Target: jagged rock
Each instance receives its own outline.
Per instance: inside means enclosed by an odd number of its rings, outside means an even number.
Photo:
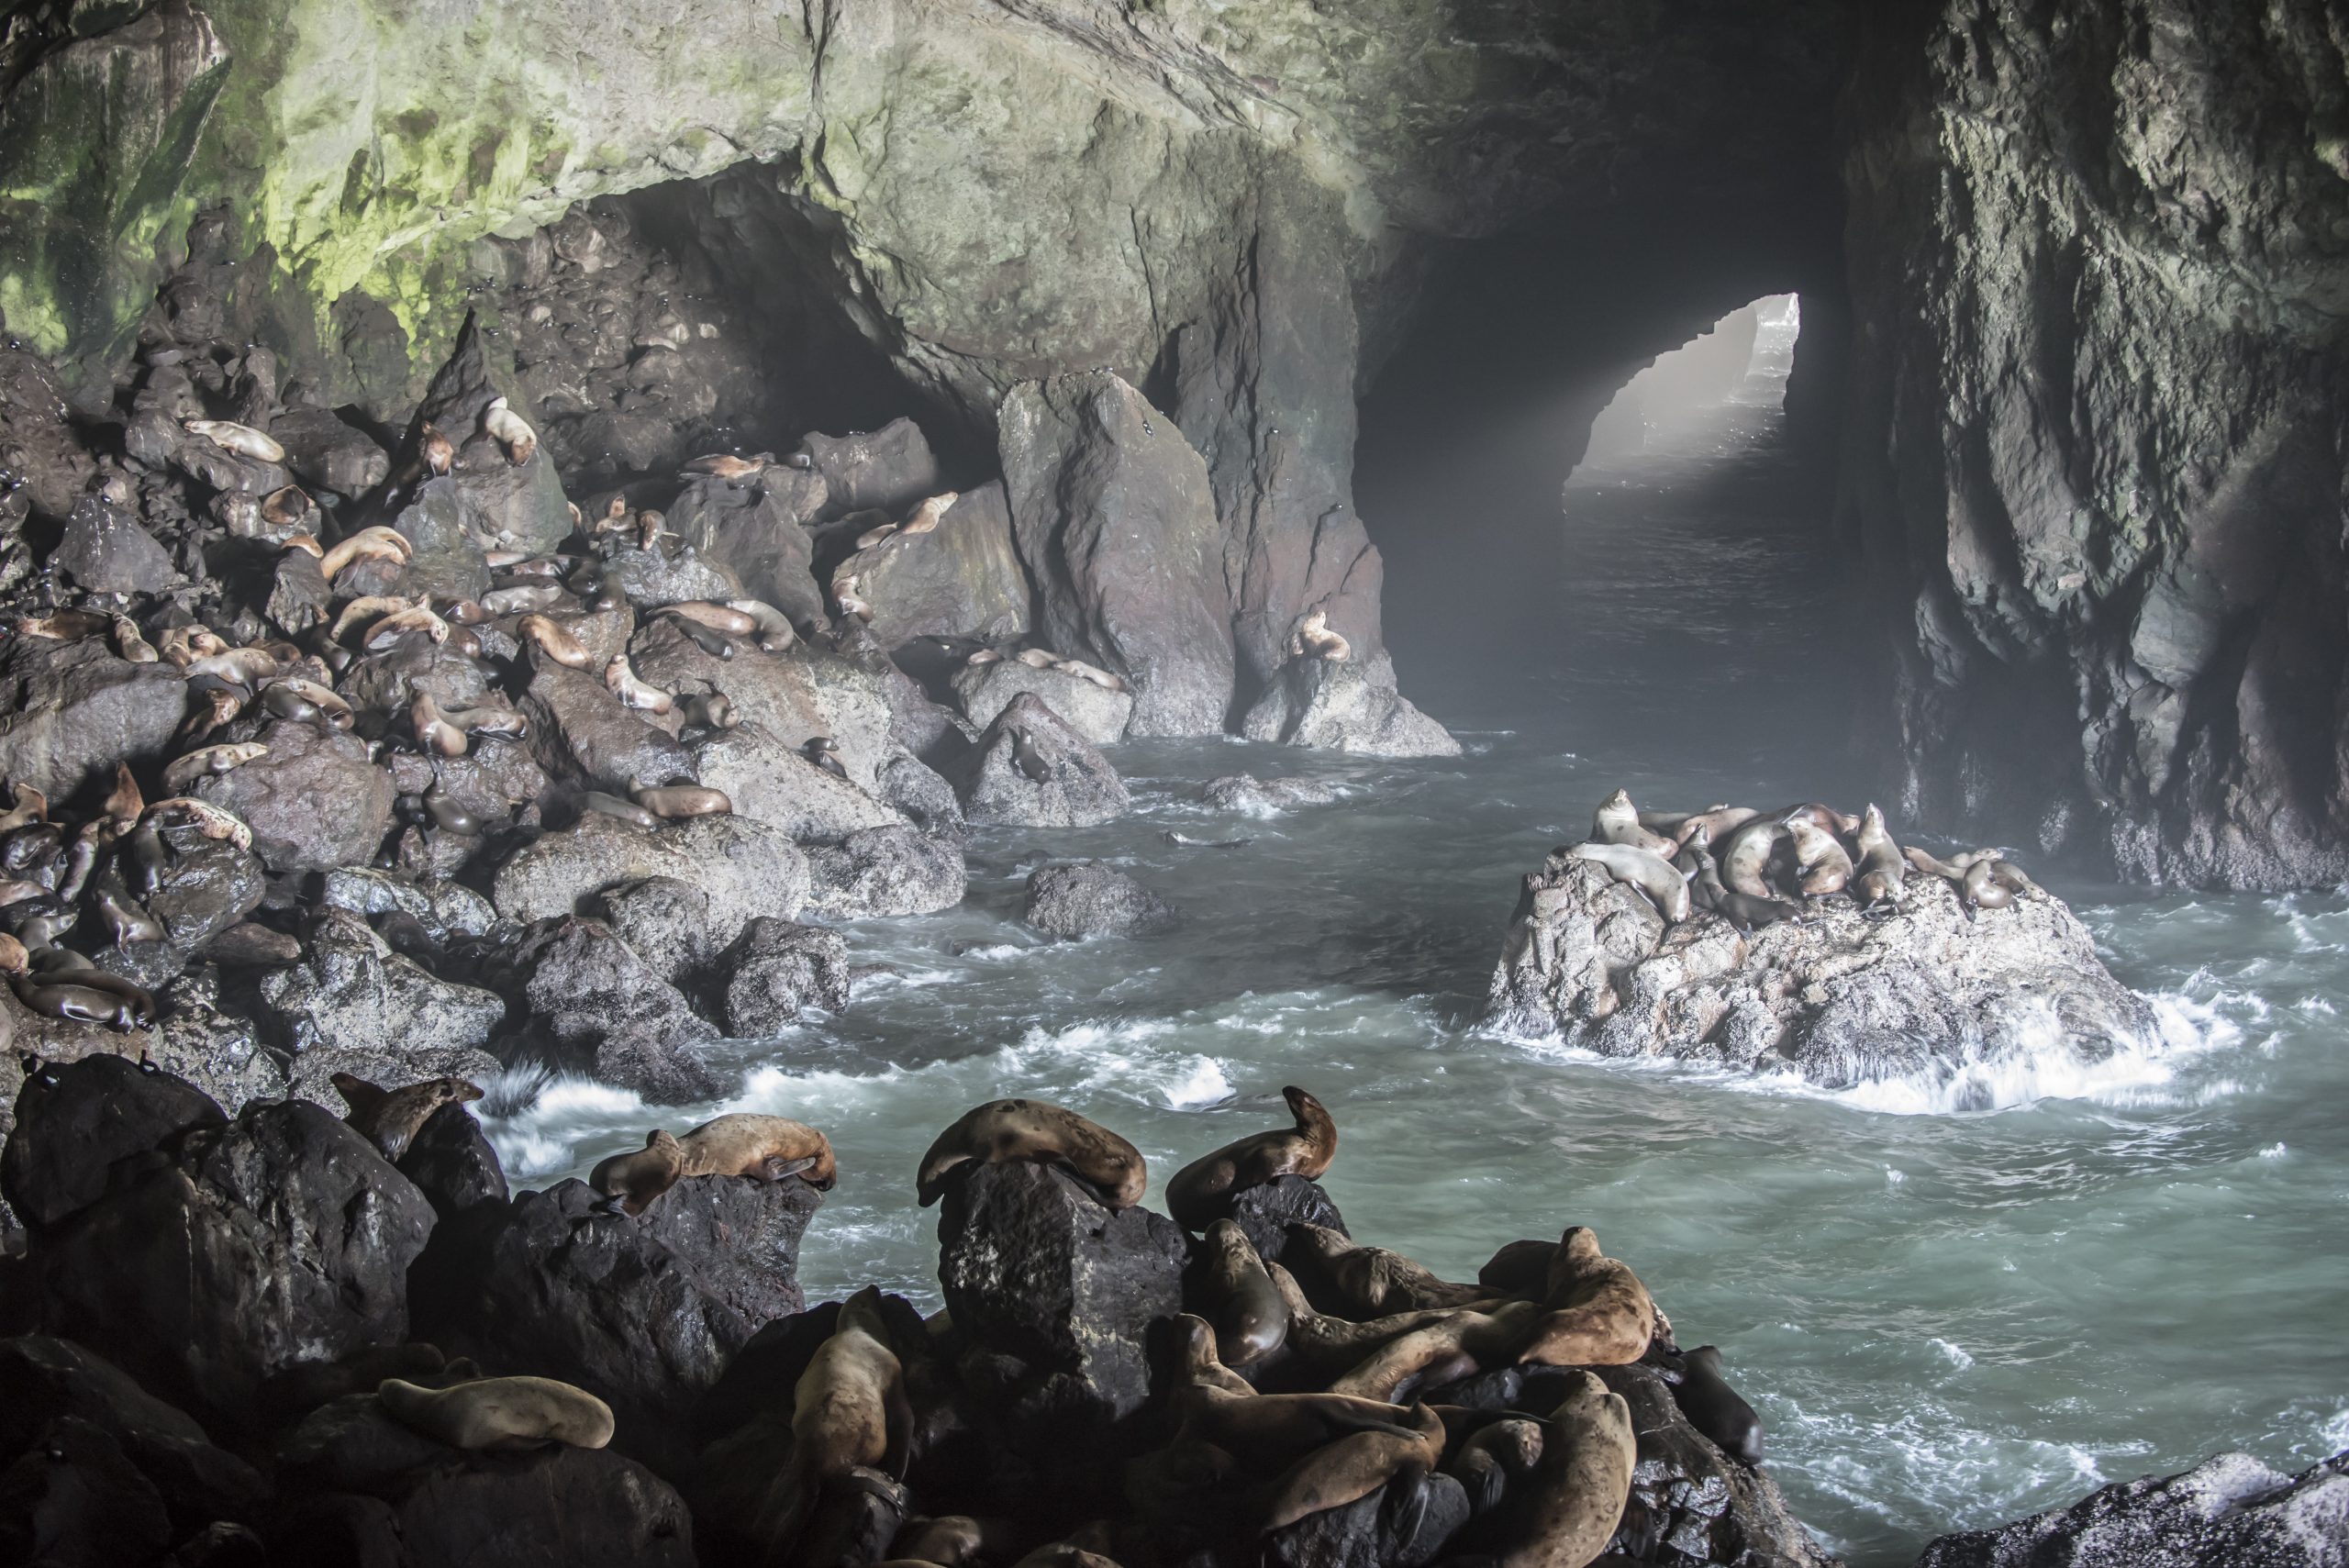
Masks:
[[[475,528],[525,550],[551,548],[573,530],[569,506],[551,456],[541,447],[528,462],[516,466],[481,425],[489,404],[499,393],[492,384],[477,323],[468,310],[449,360],[435,375],[417,415],[419,421],[430,421],[457,446],[456,462],[450,476]]]
[[[1336,1206],[1318,1182],[1300,1176],[1282,1176],[1230,1195],[1227,1210],[1264,1260],[1279,1262],[1289,1242],[1288,1225],[1301,1221],[1351,1235]]]
[[[1395,689],[1392,669],[1383,657],[1372,663],[1297,658],[1286,664],[1244,717],[1241,733],[1251,740],[1393,758],[1459,756],[1460,744],[1440,725],[1419,711]]]
[[[981,1396],[1000,1401],[1011,1433],[1036,1436],[1049,1423],[1063,1455],[1080,1454],[1147,1404],[1150,1387],[1146,1332],[1152,1320],[1179,1311],[1186,1241],[1172,1220],[1141,1207],[1112,1214],[1068,1173],[1046,1164],[970,1162],[948,1174],[939,1226],[941,1285],[954,1325],[963,1340],[965,1380],[976,1380]]]
[[[183,1132],[167,1154],[117,1180],[106,1195],[40,1238],[38,1257],[45,1321],[115,1361],[149,1388],[211,1418],[248,1422],[262,1382],[294,1364],[406,1338],[406,1273],[435,1223],[429,1204],[363,1137],[317,1105],[295,1100],[248,1106],[234,1121]]]
[[[952,842],[927,835],[911,826],[891,825],[852,833],[837,845],[812,850],[808,858],[811,879],[808,911],[827,918],[853,919],[878,916],[924,914],[952,907],[963,900],[968,883],[962,851]]]
[[[262,903],[267,884],[260,860],[230,843],[189,833],[164,838],[165,854],[155,889],[139,898],[148,913],[162,922],[169,933],[169,944],[184,956],[200,950],[220,933],[239,923]]]
[[[927,636],[966,636],[993,640],[1015,638],[1026,632],[1031,592],[1013,541],[1009,506],[999,480],[961,495],[928,534],[896,534],[855,554],[834,570],[856,577],[860,594],[874,609],[867,630],[881,646],[893,651],[913,639]]]
[[[180,575],[168,552],[139,523],[132,514],[94,495],[75,504],[60,543],[49,560],[49,566],[85,591],[128,595],[161,593],[178,580]]]
[[[656,617],[633,642],[636,668],[641,677],[673,693],[722,691],[745,726],[759,725],[787,748],[796,750],[816,736],[829,736],[840,747],[837,754],[852,782],[869,791],[882,765],[898,753],[890,694],[890,671],[884,658],[878,671],[865,669],[846,658],[800,643],[782,655],[768,655],[742,643],[732,661],[716,660]]]
[[[675,550],[624,546],[611,550],[605,558],[604,573],[620,584],[631,604],[646,609],[688,601],[712,600],[720,602],[745,596],[744,586],[731,571],[705,559],[689,546]]]
[[[709,895],[701,888],[674,877],[656,876],[604,889],[596,898],[608,927],[656,973],[672,985],[685,986],[710,964],[721,948],[712,939],[709,924]]]
[[[343,909],[320,909],[302,964],[264,973],[257,986],[260,1018],[284,1049],[294,1054],[294,1091],[327,1104],[340,1104],[328,1081],[333,1072],[345,1071],[373,1082],[404,1082],[447,1073],[481,1079],[498,1066],[484,1049],[506,1017],[506,1004],[492,992],[440,980],[408,958],[395,955],[360,917]]]
[[[852,781],[828,773],[797,749],[783,742],[762,724],[745,723],[732,728],[708,732],[693,746],[693,776],[702,784],[726,792],[737,816],[774,827],[801,843],[837,843],[864,830],[900,824],[898,814]]]
[[[338,689],[355,707],[393,713],[406,711],[418,689],[427,693],[443,708],[468,708],[489,701],[489,676],[481,664],[449,647],[424,639],[405,639],[387,651],[362,656],[340,680]]]
[[[456,1322],[439,1329],[444,1347],[509,1373],[551,1376],[583,1386],[612,1405],[618,1423],[617,1445],[665,1471],[690,1456],[684,1424],[694,1399],[717,1383],[729,1358],[761,1325],[801,1310],[796,1268],[800,1240],[823,1195],[796,1177],[771,1184],[730,1175],[682,1180],[638,1218],[602,1213],[599,1195],[575,1180],[519,1196],[472,1264],[475,1294]]]
[[[884,762],[877,774],[874,795],[909,819],[923,832],[944,838],[960,839],[965,825],[960,802],[952,786],[941,774],[915,755],[901,753]]]
[[[395,911],[415,917],[435,940],[445,943],[462,935],[482,935],[489,930],[497,915],[487,900],[469,887],[440,877],[415,881],[371,869],[343,868],[326,873],[319,881],[316,902],[319,906],[341,909],[370,918]]]
[[[19,1452],[37,1444],[47,1424],[65,1418],[87,1423],[110,1438],[166,1507],[176,1529],[187,1530],[221,1517],[247,1518],[266,1493],[265,1484],[250,1465],[212,1445],[201,1426],[181,1410],[144,1392],[128,1375],[105,1359],[65,1339],[30,1335],[0,1340],[0,1453]]]
[[[1961,1084],[1972,1071],[2058,1050],[2092,1062],[2158,1030],[2150,1005],[2110,975],[2085,929],[2053,895],[2032,893],[1971,920],[1946,880],[1910,873],[1901,911],[1872,917],[1843,897],[1812,901],[1803,918],[1778,921],[1748,936],[1709,911],[1670,929],[1643,896],[1589,862],[1559,858],[1527,878],[1486,1004],[1491,1026],[1521,1035],[1555,1035],[1611,1056],[1668,1054],[1767,1070],[1791,1068],[1825,1085],[1893,1077]]]
[[[1294,807],[1334,803],[1340,796],[1335,787],[1319,781],[1297,778],[1261,780],[1246,774],[1219,776],[1201,787],[1201,799],[1213,806],[1264,817]]]
[[[1107,689],[1080,676],[1052,669],[1037,669],[1013,658],[996,662],[962,668],[952,676],[952,684],[965,717],[975,726],[987,727],[1019,694],[1033,694],[1086,740],[1097,745],[1113,744],[1124,738],[1135,705],[1132,695]]]
[[[799,628],[820,626],[827,619],[823,597],[812,573],[812,546],[806,526],[823,510],[829,492],[820,474],[774,466],[751,481],[736,481],[707,477],[691,478],[667,510],[667,527],[707,560],[735,573],[747,595],[772,604]]]
[[[624,941],[600,922],[565,916],[553,920],[526,940],[514,961],[530,1017],[523,1048],[558,1066],[634,1090],[651,1105],[673,1105],[713,1098],[721,1085],[695,1049],[718,1037],[716,1028],[695,1015],[684,995],[652,971]]]
[[[392,792],[389,777],[370,760],[367,743],[355,736],[305,723],[281,720],[269,724],[257,737],[269,752],[224,773],[204,775],[188,793],[239,817],[252,829],[254,851],[273,873],[316,872],[370,862],[391,823]]]
[[[287,1091],[289,1077],[286,1059],[262,1040],[261,1028],[250,1018],[222,1006],[218,972],[207,966],[193,969],[170,983],[160,995],[163,1015],[144,1048],[151,1064],[191,1084],[224,1106],[240,1106],[250,1100],[281,1098]]]
[[[845,940],[828,928],[764,917],[750,922],[735,947],[725,991],[725,1017],[729,1035],[741,1040],[772,1037],[796,1019],[802,1009],[813,1006],[836,1012],[848,1006],[850,979]]]
[[[591,673],[540,661],[519,704],[530,724],[532,754],[551,777],[582,780],[587,787],[625,795],[640,784],[662,784],[692,774],[692,754],[670,734],[640,717],[606,687],[600,668]]]
[[[16,1128],[0,1154],[0,1194],[28,1226],[39,1229],[55,1226],[104,1196],[115,1164],[161,1146],[187,1129],[226,1123],[220,1106],[192,1084],[169,1073],[144,1070],[126,1058],[102,1052],[65,1064],[50,1064],[25,1078],[15,1105]]]
[[[405,595],[477,599],[492,582],[476,528],[480,516],[473,505],[468,486],[478,486],[473,477],[454,473],[428,479],[414,492],[414,498],[391,519],[391,526],[410,541],[411,554],[397,574],[398,587]]]
[[[1181,922],[1175,909],[1135,879],[1100,862],[1084,862],[1041,868],[1028,879],[1023,920],[1051,938],[1072,940],[1105,936],[1129,937],[1152,935],[1171,929]]]
[[[444,1220],[490,1204],[504,1205],[509,1198],[509,1187],[497,1157],[477,1121],[461,1104],[447,1104],[436,1109],[413,1137],[395,1165],[424,1195],[438,1216]]]
[[[164,664],[134,664],[116,658],[102,639],[68,643],[39,637],[10,637],[0,650],[0,777],[32,785],[60,803],[85,785],[109,785],[118,761],[139,767],[166,755],[185,710],[185,684],[178,672]]]
[[[501,917],[526,923],[579,911],[587,898],[617,884],[664,875],[700,888],[710,899],[710,939],[716,948],[729,944],[749,920],[762,914],[789,918],[805,906],[808,880],[806,858],[785,834],[739,817],[715,816],[684,819],[649,832],[602,814],[589,813],[570,828],[546,834],[511,856],[494,879],[491,896]]]
[[[1638,1448],[1630,1501],[1610,1549],[1633,1562],[1736,1562],[1756,1568],[1833,1568],[1833,1561],[1797,1521],[1769,1475],[1727,1457],[1687,1420],[1665,1381],[1648,1364],[1591,1369],[1630,1405]],[[1544,1373],[1526,1375],[1514,1407],[1546,1418],[1564,1394],[1562,1375]]]
[[[955,770],[954,784],[967,820],[973,824],[1051,827],[1091,826],[1116,819],[1130,808],[1130,798],[1121,780],[1102,755],[1035,696],[1022,694],[1006,707]],[[1030,779],[1018,762],[1019,738],[1025,736],[1045,776]]]
[[[294,407],[281,411],[272,422],[269,433],[286,450],[286,465],[306,486],[354,500],[381,484],[390,472],[390,457],[373,439],[326,408]]]
[[[1220,734],[1232,699],[1234,657],[1222,534],[1207,466],[1169,418],[1112,373],[1100,371],[1016,385],[998,410],[998,444],[1019,550],[1038,594],[1037,638],[1046,645],[1126,677],[1135,687],[1130,731],[1138,737]]]
[[[1470,1518],[1470,1503],[1460,1483],[1441,1472],[1424,1477],[1416,1515],[1406,1516],[1397,1508],[1392,1484],[1352,1503],[1315,1513],[1262,1539],[1262,1562],[1269,1568],[1418,1568],[1435,1560]]]
[[[2349,1451],[2293,1475],[2286,1475],[2243,1453],[2227,1451],[2177,1475],[2116,1483],[2069,1507],[1993,1529],[1942,1537],[1927,1545],[1918,1568],[2197,1568],[2218,1563],[2259,1564],[2263,1568],[2338,1568],[2349,1560]]]
[[[898,511],[943,488],[937,462],[920,428],[910,419],[897,418],[878,430],[835,437],[814,432],[807,436],[797,448],[826,484],[829,516],[873,508]]]

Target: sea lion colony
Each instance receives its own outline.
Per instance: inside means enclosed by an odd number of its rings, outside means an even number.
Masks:
[[[1910,871],[1946,881],[1968,914],[2010,906],[2018,897],[2042,895],[2037,884],[1998,850],[1958,851],[1945,859],[1896,842],[1876,804],[1856,817],[1817,803],[1799,803],[1775,813],[1720,804],[1697,812],[1643,812],[1619,788],[1597,807],[1589,839],[1554,851],[1551,859],[1586,860],[1645,895],[1668,923],[1678,924],[1709,910],[1747,930],[1801,917],[1815,900],[1848,900],[1865,910],[1898,908],[1911,895]]]

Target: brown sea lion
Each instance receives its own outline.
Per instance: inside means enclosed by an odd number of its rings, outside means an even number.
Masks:
[[[1493,1511],[1536,1468],[1544,1446],[1541,1424],[1531,1419],[1508,1418],[1486,1423],[1462,1440],[1443,1462],[1442,1469],[1461,1484],[1468,1497],[1472,1517],[1481,1517]]]
[[[1338,1147],[1338,1131],[1328,1111],[1312,1095],[1295,1085],[1281,1090],[1295,1120],[1293,1129],[1256,1133],[1230,1143],[1181,1168],[1164,1187],[1170,1215],[1187,1230],[1199,1231],[1228,1208],[1230,1195],[1287,1174],[1317,1179],[1329,1170]]]
[[[612,1411],[600,1398],[570,1385],[540,1376],[481,1378],[435,1391],[397,1378],[387,1379],[378,1387],[376,1396],[385,1412],[405,1426],[450,1447],[468,1451],[511,1451],[556,1444],[595,1450],[607,1445],[615,1429]]]
[[[388,1161],[397,1162],[426,1121],[444,1105],[473,1103],[483,1097],[484,1091],[469,1081],[456,1076],[442,1076],[388,1090],[350,1073],[338,1072],[330,1076],[330,1082],[350,1110],[344,1120],[373,1143]]]
[[[1235,1220],[1223,1218],[1208,1225],[1204,1240],[1203,1275],[1208,1296],[1214,1303],[1211,1315],[1216,1329],[1219,1359],[1227,1366],[1245,1366],[1279,1350],[1287,1336],[1289,1312],[1255,1249]]]
[[[695,817],[730,814],[733,808],[730,798],[722,791],[696,784],[674,784],[665,786],[640,788],[632,793],[635,803],[662,819],[679,819]]]
[[[1332,1376],[1352,1368],[1395,1338],[1442,1320],[1454,1308],[1417,1309],[1359,1320],[1317,1312],[1292,1274],[1279,1262],[1266,1262],[1264,1266],[1282,1299],[1289,1318],[1285,1345],[1293,1356]]]
[[[518,636],[532,644],[556,662],[571,668],[586,669],[592,662],[592,654],[574,636],[543,614],[525,614],[517,624]]]
[[[1543,1312],[1519,1354],[1524,1363],[1557,1366],[1620,1365],[1640,1360],[1655,1335],[1656,1313],[1648,1291],[1626,1264],[1603,1255],[1594,1234],[1587,1227],[1568,1227],[1551,1260],[1542,1294]]]
[[[1312,1258],[1332,1288],[1360,1320],[1412,1310],[1464,1307],[1491,1300],[1492,1293],[1481,1284],[1447,1282],[1400,1252],[1359,1244],[1335,1229],[1303,1222],[1291,1222],[1286,1229],[1290,1251]]]
[[[1843,891],[1853,873],[1853,861],[1836,835],[1801,816],[1788,817],[1783,823],[1790,837],[1799,874],[1799,889],[1805,896],[1821,897]]]
[[[1584,1568],[1604,1551],[1615,1534],[1629,1496],[1638,1448],[1627,1404],[1589,1372],[1574,1373],[1569,1392],[1550,1417],[1538,1462],[1502,1515],[1509,1547],[1497,1555],[1498,1568]]]
[[[1640,848],[1668,857],[1677,849],[1674,840],[1641,826],[1638,812],[1626,789],[1618,788],[1596,808],[1589,842],[1599,845],[1615,845]]]
[[[1605,869],[1613,880],[1637,888],[1669,923],[1677,924],[1688,919],[1694,910],[1687,883],[1663,854],[1639,846],[1587,842],[1566,847],[1566,856],[1596,863]],[[1660,840],[1669,851],[1670,840]]]
[[[1407,1410],[1397,1412],[1403,1433],[1370,1430],[1348,1433],[1300,1458],[1266,1487],[1254,1525],[1267,1534],[1313,1515],[1353,1503],[1394,1483],[1406,1490],[1435,1467],[1445,1442],[1442,1422],[1422,1404]],[[1417,1510],[1398,1524],[1397,1533],[1408,1540]]]
[[[790,1462],[754,1531],[773,1554],[781,1555],[796,1543],[826,1483],[856,1468],[873,1469],[901,1481],[908,1461],[914,1413],[905,1387],[903,1366],[892,1339],[879,1287],[869,1285],[850,1297],[841,1308],[834,1332],[818,1349],[795,1387]]]
[[[1141,1153],[1127,1140],[1064,1107],[1041,1101],[1009,1098],[974,1107],[937,1137],[918,1168],[917,1191],[920,1207],[930,1207],[942,1194],[946,1173],[966,1162],[998,1162],[1026,1161],[1062,1165],[1095,1189],[1108,1208],[1122,1210],[1137,1205],[1146,1190],[1147,1166]]]
[[[169,794],[181,794],[203,777],[223,773],[268,753],[269,748],[263,744],[250,742],[207,746],[174,759],[163,771],[161,784]]]
[[[939,1568],[972,1568],[979,1562],[1008,1560],[1019,1533],[1012,1520],[998,1518],[950,1515],[907,1519],[890,1546],[891,1561],[910,1561],[935,1564]]]
[[[780,1117],[735,1112],[693,1128],[682,1140],[658,1129],[648,1137],[643,1150],[609,1157],[594,1168],[588,1184],[626,1214],[639,1214],[677,1182],[690,1177],[722,1175],[773,1182],[796,1174],[819,1190],[830,1190],[837,1179],[837,1159],[824,1133],[806,1124]]]
[[[1393,1339],[1330,1384],[1329,1391],[1392,1402],[1405,1385],[1438,1385],[1475,1373],[1484,1366],[1509,1364],[1544,1309],[1531,1301],[1510,1301],[1493,1306],[1489,1311],[1457,1309]]]
[[[1887,831],[1880,808],[1872,803],[1866,806],[1855,836],[1859,854],[1851,890],[1864,906],[1884,902],[1898,906],[1904,894],[1907,863],[1899,849]]]

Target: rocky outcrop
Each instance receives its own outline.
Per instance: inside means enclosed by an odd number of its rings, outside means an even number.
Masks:
[[[972,637],[990,641],[1018,637],[1028,630],[1031,593],[1014,540],[1011,514],[1001,482],[992,482],[959,496],[928,533],[895,535],[852,556],[837,570],[854,575],[874,613],[868,628],[878,644],[893,651],[915,638],[926,636]]]
[[[260,733],[269,752],[226,773],[200,779],[190,793],[237,816],[252,829],[255,853],[274,873],[320,872],[369,862],[390,825],[393,798],[389,777],[373,763],[367,744],[356,736],[302,722],[278,721]]]
[[[2283,1474],[2241,1452],[2221,1453],[2178,1475],[2113,1484],[2072,1506],[1998,1528],[1945,1536],[1927,1545],[1919,1568],[2190,1568],[2221,1562],[2272,1564],[2276,1568],[2337,1568],[2349,1560],[2343,1521],[2349,1517],[2349,1452],[2335,1456],[2295,1475]]]
[[[2150,1004],[2115,981],[2097,955],[2091,936],[2059,901],[2041,891],[2020,895],[2010,907],[1967,912],[1945,880],[1912,873],[1901,909],[1872,916],[1841,895],[1814,901],[1803,914],[1747,933],[1709,909],[1670,926],[1647,899],[1593,863],[1554,855],[1542,871],[1527,876],[1486,1004],[1489,1027],[1527,1037],[1553,1037],[1612,1056],[1669,1055],[1760,1070],[1790,1070],[1831,1087],[1886,1078],[1980,1095],[1982,1076],[2061,1061],[2091,1064],[2158,1033]]]
[[[788,918],[805,906],[808,883],[806,858],[787,836],[764,825],[724,815],[689,818],[650,830],[591,811],[572,828],[545,835],[516,852],[499,868],[492,884],[492,898],[501,917],[525,923],[583,911],[583,901],[618,884],[662,875],[696,886],[708,895],[712,943],[722,948],[751,918],[763,914]]]
[[[1095,745],[1111,745],[1125,738],[1134,708],[1132,695],[1110,689],[1073,673],[1049,668],[1040,669],[1014,658],[963,667],[952,675],[952,687],[963,714],[975,726],[985,728],[1019,695],[1032,695]]]
[[[322,911],[308,938],[303,962],[262,974],[257,988],[257,1015],[280,1047],[294,1058],[294,1076],[301,1093],[328,1104],[339,1103],[328,1082],[334,1072],[349,1072],[373,1082],[406,1082],[449,1073],[477,1077],[494,1071],[497,1063],[484,1050],[507,1015],[506,1004],[489,991],[440,979],[409,958],[399,955],[359,917],[340,908]]]
[[[1981,0],[1945,0],[1883,34],[1857,79],[1855,138],[1847,165],[1855,318],[1842,512],[1867,563],[1898,664],[1886,700],[1900,723],[1887,751],[1918,811],[2042,844],[2105,842],[2124,873],[2246,887],[2333,883],[2349,873],[2349,771],[2333,741],[2344,693],[2343,565],[2336,518],[2349,487],[2340,433],[2349,404],[2349,337],[2337,281],[2349,262],[2349,170],[2336,128],[2343,43],[2315,5],[2258,15],[2210,0],[2019,14]]]
[[[740,1040],[772,1037],[795,1021],[804,1008],[818,1007],[836,1012],[847,1006],[851,985],[846,942],[840,933],[828,928],[764,917],[752,921],[744,930],[730,958],[731,969],[724,991],[724,1016],[729,1034]]]
[[[968,884],[963,856],[955,843],[905,825],[876,828],[851,834],[839,844],[812,850],[807,857],[811,877],[808,911],[826,918],[854,919],[890,915],[924,914],[950,908],[962,902]]]
[[[1065,940],[1108,936],[1145,936],[1170,930],[1181,922],[1177,911],[1140,882],[1115,868],[1094,862],[1042,867],[1029,877],[1022,919],[1049,937]]]
[[[558,1067],[634,1090],[651,1105],[674,1105],[714,1097],[721,1082],[695,1049],[717,1038],[716,1028],[694,1014],[685,996],[654,972],[607,926],[573,916],[553,919],[526,940],[513,959],[530,1021],[518,1049]]]
[[[1419,711],[1395,689],[1392,671],[1382,656],[1375,664],[1296,657],[1281,667],[1241,724],[1240,733],[1252,740],[1394,758],[1459,756],[1461,745],[1440,725]]]
[[[1022,695],[1008,706],[955,769],[954,784],[966,818],[974,825],[1088,826],[1117,819],[1130,808],[1130,795],[1106,758],[1033,695]]]
[[[1038,594],[1037,639],[1045,645],[1130,680],[1136,695],[1128,731],[1137,737],[1220,734],[1233,690],[1230,608],[1219,550],[1219,532],[1206,466],[1170,419],[1114,374],[1103,372],[1019,385],[999,410],[999,445],[1018,549]]]
[[[163,756],[185,709],[185,686],[171,669],[122,662],[96,639],[70,642],[29,636],[9,638],[0,651],[0,776],[30,785],[61,801],[86,784],[110,779],[117,762],[137,764]]]

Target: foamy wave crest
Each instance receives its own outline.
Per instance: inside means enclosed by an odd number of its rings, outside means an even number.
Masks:
[[[578,1163],[577,1147],[589,1140],[608,1141],[613,1134],[635,1129],[640,1137],[646,1106],[633,1091],[569,1075],[555,1075],[529,1069],[537,1092],[504,1116],[490,1114],[483,1118],[484,1130],[509,1177],[536,1178],[564,1171]],[[493,1104],[495,1095],[484,1095],[484,1106]],[[501,1084],[511,1075],[501,1074]]]

